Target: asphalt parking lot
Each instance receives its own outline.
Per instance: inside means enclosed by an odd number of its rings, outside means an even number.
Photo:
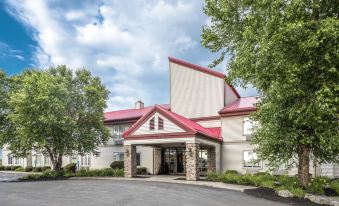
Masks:
[[[105,180],[62,180],[58,181],[17,182],[0,182],[0,205],[12,206],[13,205],[23,205],[27,206],[34,205],[70,205],[74,206],[93,205],[113,205],[144,206],[163,205],[161,206],[173,205],[196,206],[201,205],[212,206],[216,205],[231,206],[249,205],[254,206],[279,206],[288,204],[279,203],[253,197],[243,193],[229,190],[219,189],[197,186],[156,182]]]

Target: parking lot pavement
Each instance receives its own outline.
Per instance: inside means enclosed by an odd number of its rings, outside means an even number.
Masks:
[[[1,171],[0,174],[0,182],[16,181],[17,180],[25,175],[24,173],[17,173],[11,172]]]
[[[70,205],[74,206],[95,205],[147,206],[160,205],[165,206],[180,205],[189,206],[240,206],[244,205],[259,206],[281,206],[289,204],[279,203],[250,196],[241,192],[207,187],[178,184],[157,182],[133,181],[82,180],[64,180],[60,181],[48,181],[26,182],[6,182],[0,183],[0,205],[4,205],[8,206],[15,205],[35,206],[54,205]]]

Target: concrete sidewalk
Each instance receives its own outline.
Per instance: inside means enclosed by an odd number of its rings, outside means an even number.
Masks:
[[[148,176],[144,175],[146,176],[139,176],[136,178],[113,177],[72,177],[68,179],[73,180],[120,180],[131,181],[160,182],[191,185],[204,186],[223,189],[238,191],[243,192],[248,189],[253,189],[257,187],[249,186],[238,185],[232,184],[228,184],[220,182],[213,182],[201,180],[199,181],[190,181],[184,180],[185,176],[178,176],[162,175]]]

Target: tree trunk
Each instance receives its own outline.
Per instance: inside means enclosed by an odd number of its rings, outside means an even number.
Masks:
[[[305,145],[301,145],[299,148],[298,157],[299,164],[298,167],[298,176],[300,183],[302,187],[307,188],[309,187],[310,179],[309,169],[310,163],[310,149],[309,147]]]
[[[52,162],[53,166],[53,170],[56,171],[61,171],[62,163],[62,155],[60,154],[59,153],[58,158],[54,158],[54,161]]]

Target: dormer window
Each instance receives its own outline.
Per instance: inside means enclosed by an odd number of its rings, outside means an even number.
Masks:
[[[149,124],[149,128],[150,130],[154,130],[155,126],[154,128],[154,116],[151,120],[150,118]]]
[[[158,130],[163,130],[164,128],[164,120],[160,117],[158,117]]]

